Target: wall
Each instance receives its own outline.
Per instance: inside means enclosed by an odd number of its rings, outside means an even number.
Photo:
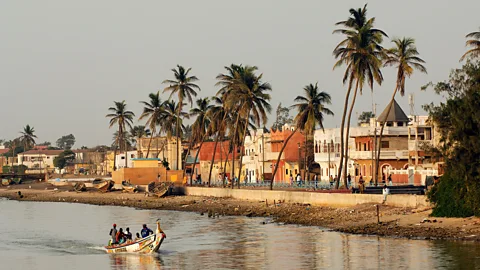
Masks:
[[[160,164],[159,166],[159,160],[157,159],[135,159],[137,160],[133,160],[133,167],[136,168],[155,168],[161,166]]]
[[[301,192],[295,191],[280,191],[236,189],[210,188],[186,187],[186,195],[199,196],[226,197],[231,197],[237,199],[259,201],[267,200],[273,203],[273,200],[283,200],[290,203],[308,203],[313,205],[332,206],[349,207],[364,203],[381,203],[383,199],[383,195],[361,194],[350,194],[328,193]],[[390,195],[387,199],[387,206],[418,208],[430,206],[425,196],[411,195]]]
[[[137,185],[146,185],[153,181],[170,181],[174,182],[178,184],[183,184],[183,171],[179,170],[166,170],[162,166],[157,168],[122,168],[112,173],[112,179],[116,184],[120,184],[124,180],[129,180],[132,184]]]

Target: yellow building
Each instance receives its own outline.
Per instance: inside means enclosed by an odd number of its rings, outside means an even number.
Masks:
[[[173,137],[169,139],[165,136],[149,138],[145,137],[137,140],[137,146],[138,156],[141,158],[156,158],[168,161],[170,169],[175,170],[182,170],[182,155],[183,149],[181,143],[177,146],[177,138]],[[177,159],[178,161],[178,169],[177,166]]]

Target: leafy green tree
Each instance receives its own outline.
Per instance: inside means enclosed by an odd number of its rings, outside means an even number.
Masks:
[[[56,144],[58,148],[65,150],[69,150],[72,148],[76,141],[75,137],[73,134],[69,134],[63,136],[58,139],[57,138]]]
[[[361,95],[365,82],[373,92],[374,81],[380,85],[384,79],[381,71],[382,65],[382,59],[385,55],[382,45],[383,37],[387,37],[387,34],[381,30],[374,28],[375,18],[367,19],[367,4],[362,8],[349,10],[350,16],[347,20],[335,23],[343,28],[335,30],[334,34],[341,34],[346,37],[335,48],[333,53],[337,61],[334,66],[334,69],[339,67],[345,65],[346,69],[343,78],[343,83],[349,85],[346,94],[340,132],[341,151],[340,156],[340,162],[338,170],[338,179],[342,179],[342,168],[343,170],[343,175],[346,175],[348,159],[348,142],[351,116],[355,103],[358,90]],[[347,114],[348,104],[352,88],[354,88],[353,96],[347,118]],[[343,176],[344,182],[344,186],[347,187],[347,179]],[[346,132],[344,132],[345,126],[345,117],[347,119],[346,128]],[[340,181],[337,181],[336,188],[338,188]]]
[[[37,146],[45,146],[50,147],[51,146],[51,142],[45,141],[45,142],[37,144]]]
[[[193,97],[198,96],[196,91],[200,91],[200,87],[195,83],[199,79],[195,76],[189,76],[189,72],[191,71],[191,68],[185,69],[183,66],[177,65],[177,69],[172,69],[174,76],[174,80],[166,80],[162,82],[165,84],[170,84],[164,90],[164,92],[171,92],[169,99],[175,94],[177,95],[178,101],[177,115],[176,120],[177,121],[176,126],[177,145],[180,145],[180,129],[181,125],[180,124],[181,113],[183,108],[185,99],[192,105],[193,103]],[[177,159],[176,166],[177,171],[179,168],[179,162],[178,157]],[[177,146],[177,157],[179,156],[179,149]]]
[[[369,123],[371,118],[375,117],[375,114],[371,111],[363,111],[358,118],[358,125],[360,126],[362,124]]]
[[[75,154],[73,151],[69,150],[65,150],[56,157],[54,158],[53,162],[54,166],[60,170],[61,170],[67,166],[67,165],[75,160]]]
[[[476,32],[473,32],[466,35],[466,38],[471,38],[471,39],[466,41],[466,46],[469,47],[473,47],[467,51],[461,58],[460,61],[462,61],[469,57],[473,59],[476,58],[480,57],[480,31]]]
[[[278,130],[282,130],[282,127],[286,124],[292,124],[293,122],[293,118],[289,115],[290,109],[287,107],[282,107],[282,105],[280,102],[276,110],[276,117],[275,121],[272,126],[272,128]]]
[[[430,120],[434,123],[440,135],[440,144],[436,147],[445,160],[445,173],[440,179],[439,183],[434,186],[428,195],[434,206],[432,216],[465,217],[474,215],[480,217],[480,175],[479,171],[480,165],[480,139],[480,112],[479,108],[480,100],[480,62],[476,62],[468,62],[460,69],[453,70],[448,81],[438,83],[434,85],[435,92],[447,96],[447,101],[438,105],[430,104],[423,107],[429,112]]]
[[[314,132],[317,126],[324,130],[323,122],[324,118],[324,115],[333,115],[333,112],[325,106],[331,104],[331,96],[327,93],[318,89],[318,85],[310,84],[304,87],[304,96],[297,96],[294,100],[296,103],[292,107],[297,109],[297,114],[294,120],[295,125],[295,129],[286,139],[280,151],[276,164],[280,163],[281,156],[285,148],[289,141],[297,131],[305,132],[305,135],[313,137]],[[270,185],[270,189],[273,189],[273,183],[279,166],[275,166]]]
[[[424,65],[425,61],[419,57],[419,54],[415,45],[414,39],[410,38],[406,38],[400,39],[396,38],[391,41],[396,45],[392,48],[387,50],[387,56],[384,63],[385,66],[394,66],[397,70],[396,84],[389,105],[388,103],[387,112],[385,119],[388,119],[390,111],[394,103],[395,96],[399,91],[401,96],[404,96],[405,92],[405,86],[406,78],[409,78],[413,74],[414,70],[417,70],[424,73],[428,73]],[[376,147],[377,149],[377,155],[375,159],[374,176],[375,185],[378,185],[378,172],[380,161],[381,143],[378,143]],[[381,127],[379,135],[379,142],[382,142],[383,133],[386,121],[381,122]]]

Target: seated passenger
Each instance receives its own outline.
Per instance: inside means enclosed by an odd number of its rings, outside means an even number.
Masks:
[[[125,233],[124,235],[123,230],[121,227],[117,233],[116,238],[116,242],[119,244],[123,244],[125,241]]]
[[[125,237],[127,241],[132,240],[132,234],[129,229],[129,227],[127,227],[126,230]]]
[[[153,231],[149,228],[148,228],[146,224],[143,224],[143,229],[141,230],[141,234],[142,238],[144,238],[150,235],[151,234],[153,234]]]
[[[137,231],[135,241],[142,239],[141,238],[139,233]]]

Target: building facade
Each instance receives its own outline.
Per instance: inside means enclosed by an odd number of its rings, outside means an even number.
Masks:
[[[170,169],[175,170],[182,170],[182,155],[183,149],[182,144],[177,145],[177,141],[176,137],[167,138],[166,136],[156,136],[158,137],[149,138],[145,137],[137,140],[137,156],[140,158],[157,158],[168,161]],[[177,160],[178,162],[178,168],[177,165]]]
[[[37,169],[54,168],[53,159],[63,152],[63,150],[30,150],[25,152],[18,154],[18,164],[20,165],[22,164],[26,166],[30,169]]]

